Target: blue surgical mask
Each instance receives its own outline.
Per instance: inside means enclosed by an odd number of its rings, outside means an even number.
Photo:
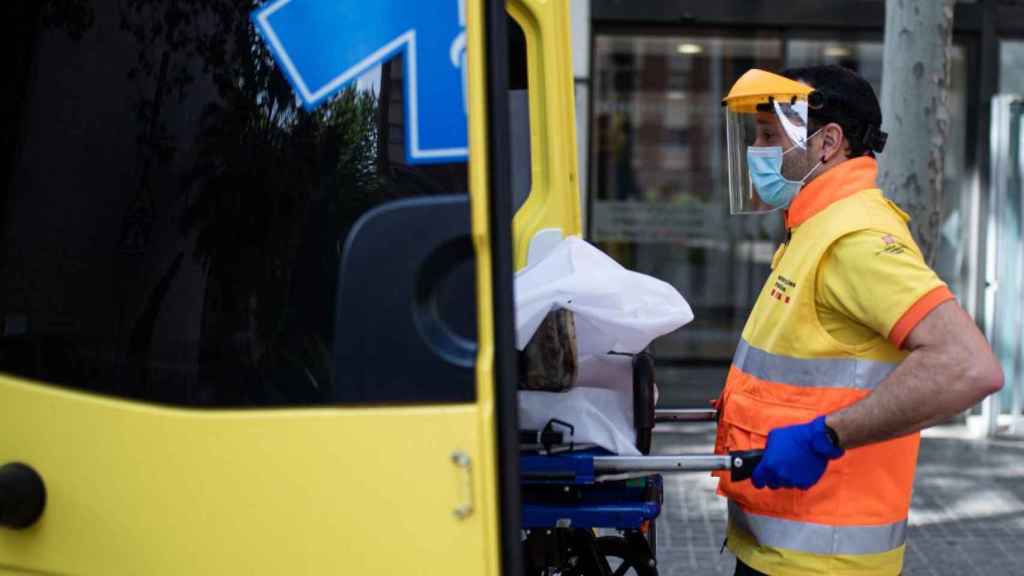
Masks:
[[[775,208],[786,208],[804,185],[811,174],[821,166],[821,161],[804,176],[800,181],[787,180],[781,173],[784,155],[796,148],[795,146],[785,151],[779,146],[765,147],[759,147],[749,146],[747,152],[747,160],[750,179],[759,197],[767,204]],[[806,139],[808,140],[818,133],[817,132]]]

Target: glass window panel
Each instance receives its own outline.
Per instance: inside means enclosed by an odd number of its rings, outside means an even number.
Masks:
[[[878,41],[851,41],[804,39],[793,39],[786,42],[786,66],[795,67],[835,64],[854,70],[871,84],[877,95],[881,95],[883,44]]]
[[[333,374],[336,287],[345,240],[354,223],[371,208],[405,197],[467,193],[467,163],[409,165],[404,156],[403,61],[394,58],[314,112],[303,110],[254,31],[248,14],[260,1],[214,0],[190,2],[187,14],[177,3],[158,0],[73,0],[50,8],[43,19],[24,14],[23,22],[42,22],[40,29],[19,28],[17,46],[35,46],[14,54],[12,75],[24,79],[23,96],[14,100],[21,130],[5,133],[0,170],[6,188],[0,207],[0,299],[0,371],[91,391],[176,405],[227,406],[318,404],[327,381],[344,387],[344,376]],[[475,339],[475,308],[464,300],[440,304],[462,311],[449,327],[466,339]],[[474,399],[473,386],[441,392],[427,379],[415,393],[415,401]],[[522,31],[512,24],[514,70],[522,71],[526,48]],[[450,278],[473,295],[472,267],[464,264]],[[368,401],[386,402],[395,397],[383,381]],[[525,101],[526,82],[513,74],[514,100]],[[517,165],[529,165],[529,148],[517,152]],[[515,123],[528,126],[526,105],[521,105]],[[44,3],[18,3],[21,11],[39,10]],[[516,187],[529,189],[529,171]]]
[[[1021,200],[1022,196],[1022,149],[1024,145],[1024,125],[1021,121],[1024,107],[1020,98],[1024,93],[1024,40],[1001,40],[1000,45],[1000,62],[999,95],[994,102],[991,133],[993,166],[991,177],[993,198],[992,215],[988,223],[990,236],[995,243],[990,245],[991,277],[997,287],[991,300],[990,337],[993,348],[1002,365],[1007,385],[998,395],[996,412],[1020,413],[1021,375],[1024,368],[1024,341],[1021,337],[1022,310],[1021,305],[1024,256],[1021,252],[1022,222]]]
[[[740,331],[769,268],[772,254],[782,235],[781,216],[729,218],[723,118],[720,100],[731,85],[750,67],[777,69],[782,63],[782,41],[755,37],[597,35],[594,50],[594,102],[588,231],[590,239],[627,267],[663,279],[677,288],[694,308],[695,320],[691,325],[657,340],[651,347],[659,361],[659,378],[664,405],[706,404],[708,390],[686,384],[693,381],[722,383]]]
[[[1024,94],[1024,40],[1005,40],[1000,43],[1000,64],[999,93],[1005,93]]]
[[[1020,305],[1024,291],[1024,248],[1021,241],[1024,234],[1022,175],[1024,135],[1024,99],[1009,95],[1001,95],[994,100],[992,124],[993,159],[992,188],[992,216],[989,222],[994,242],[989,248],[994,266],[994,298],[991,302],[992,308],[991,344],[1003,367],[1005,380],[1009,384],[999,393],[1004,408],[1015,394],[1020,382],[1022,345],[1021,332],[1022,309]]]

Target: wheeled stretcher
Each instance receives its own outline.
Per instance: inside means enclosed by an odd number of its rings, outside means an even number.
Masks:
[[[652,431],[657,423],[714,421],[718,411],[706,409],[655,410],[654,364],[650,355],[643,352],[633,356],[633,418],[639,455],[618,455],[604,448],[574,442],[575,428],[570,422],[553,418],[542,429],[520,431],[523,535],[522,539],[527,574],[597,576],[626,574],[657,575],[655,524],[663,503],[663,473],[728,471],[733,481],[747,480],[762,457],[759,450],[721,455],[650,455]]]

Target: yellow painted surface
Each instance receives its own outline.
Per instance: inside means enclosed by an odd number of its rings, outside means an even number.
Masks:
[[[27,531],[0,530],[0,565],[54,573],[110,575],[217,574],[426,574],[481,574],[487,513],[481,510],[461,521],[452,512],[470,497],[466,475],[451,462],[452,451],[461,450],[480,463],[480,413],[475,406],[377,409],[331,409],[234,411],[202,411],[161,408],[92,396],[0,377],[0,406],[5,406],[0,436],[0,461],[24,461],[35,467],[46,481],[49,499],[43,519]]]
[[[576,123],[568,2],[561,0],[508,0],[508,10],[524,30],[527,42],[532,171],[532,189],[529,197],[514,219],[516,269],[525,267],[529,243],[538,230],[550,228],[560,228],[565,236],[581,234],[579,183],[577,172]]]
[[[810,86],[771,72],[754,68],[749,70],[740,77],[732,87],[728,95],[723,99],[723,103],[728,105],[729,110],[736,112],[755,113],[757,104],[766,104],[772,99],[784,101],[794,97],[805,101],[813,90]]]
[[[438,407],[203,411],[157,407],[74,392],[0,376],[0,462],[21,461],[34,465],[47,483],[49,498],[45,516],[27,531],[0,530],[0,573],[118,574],[414,574],[497,575],[500,563],[493,378],[493,329],[487,164],[486,106],[481,2],[468,2],[467,25],[470,107],[470,185],[473,237],[476,251],[479,349],[476,405]],[[538,229],[559,227],[565,234],[580,234],[573,89],[567,3],[553,0],[512,0],[508,9],[526,31],[529,66],[533,191],[514,221],[516,266],[523,266],[529,241]],[[460,449],[471,459],[471,474],[453,465],[450,455]],[[474,512],[463,520],[452,511],[469,502]]]
[[[327,408],[234,411],[209,411],[166,408],[94,396],[0,376],[0,462],[23,461],[35,467],[45,479],[50,497],[40,523],[26,531],[0,530],[0,573],[48,573],[93,575],[312,574],[446,574],[472,576],[498,574],[500,564],[493,378],[493,327],[486,154],[485,91],[481,2],[468,2],[467,25],[470,101],[470,184],[473,238],[476,251],[479,349],[476,404],[406,408]],[[456,467],[450,457],[458,449],[471,457],[471,473]],[[472,515],[459,520],[453,510],[467,503],[473,506]]]
[[[473,469],[479,512],[474,516],[480,533],[475,536],[479,539],[482,564],[471,574],[496,575],[500,573],[500,522],[497,483],[501,473],[498,469],[496,435],[494,363],[494,331],[489,191],[487,152],[488,150],[485,51],[483,4],[479,1],[470,1],[467,5],[467,47],[469,114],[469,148],[470,152],[469,173],[472,238],[475,252],[478,318],[478,352],[476,365],[477,425],[479,464]],[[453,573],[445,568],[444,573]]]

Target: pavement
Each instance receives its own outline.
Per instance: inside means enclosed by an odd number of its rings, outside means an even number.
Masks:
[[[923,436],[913,497],[904,570],[904,576],[955,576],[1024,574],[1024,436],[977,440],[962,424],[929,429]],[[663,576],[702,575],[733,575],[734,561],[728,551],[720,553],[725,531],[726,502],[715,494],[716,480],[705,473],[665,475],[665,505],[657,527],[657,541],[660,572]],[[658,425],[652,453],[708,453],[713,448],[714,424]]]

